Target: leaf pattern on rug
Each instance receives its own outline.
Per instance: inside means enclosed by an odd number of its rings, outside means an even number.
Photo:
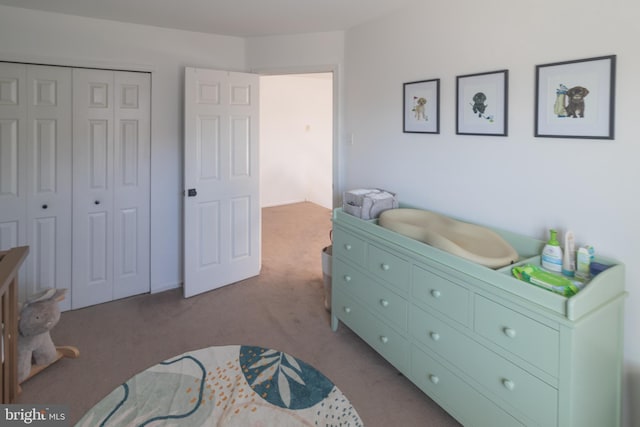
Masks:
[[[334,386],[327,378],[314,368],[307,364],[286,353],[275,350],[258,347],[242,346],[240,353],[240,361],[246,380],[258,395],[272,404],[289,409],[302,409],[312,406],[326,398]]]
[[[300,376],[298,372],[303,372],[296,359],[285,353],[279,352],[272,350],[267,350],[261,354],[262,358],[257,362],[250,366],[249,369],[265,368],[256,378],[251,385],[253,387],[273,378],[274,374],[277,375],[278,387],[280,396],[286,408],[290,408],[291,402],[291,390],[289,384],[289,378],[302,386],[306,386],[305,382]],[[292,366],[287,366],[283,363],[283,359]],[[294,369],[297,369],[297,373]]]

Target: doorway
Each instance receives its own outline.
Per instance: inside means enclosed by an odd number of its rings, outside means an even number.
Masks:
[[[333,170],[334,104],[333,93],[334,77],[332,72],[277,75],[260,76],[260,184],[261,208],[308,201],[329,209],[333,208]]]

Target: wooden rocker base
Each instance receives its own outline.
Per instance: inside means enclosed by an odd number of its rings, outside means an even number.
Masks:
[[[33,365],[29,374],[21,383],[26,381],[40,372],[50,366],[64,357],[70,358],[74,359],[79,357],[79,351],[76,347],[72,346],[56,346],[57,354],[56,358],[52,362],[48,364],[42,365]]]

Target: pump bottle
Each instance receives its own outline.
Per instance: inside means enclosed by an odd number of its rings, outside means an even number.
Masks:
[[[557,239],[557,231],[551,228],[550,233],[550,237],[542,252],[541,263],[543,268],[556,273],[561,273],[562,269],[562,265],[563,253],[559,243]]]

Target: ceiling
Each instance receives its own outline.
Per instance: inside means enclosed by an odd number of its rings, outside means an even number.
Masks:
[[[244,37],[294,34],[345,30],[398,9],[414,0],[0,0],[0,5],[4,5],[74,15],[132,23],[223,35]]]

